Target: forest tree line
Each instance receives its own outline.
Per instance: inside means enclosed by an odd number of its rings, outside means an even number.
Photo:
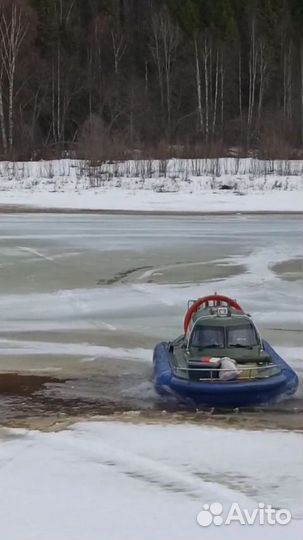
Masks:
[[[5,159],[30,159],[68,155],[97,160],[138,156],[149,157],[220,155],[233,151],[240,154],[255,152],[264,157],[302,157],[303,133],[303,0],[0,0],[0,158]]]

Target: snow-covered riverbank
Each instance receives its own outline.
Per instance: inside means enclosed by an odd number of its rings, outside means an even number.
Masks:
[[[93,166],[81,161],[67,159],[65,160],[16,163],[4,162],[0,163],[0,205],[17,205],[29,207],[68,209],[117,210],[177,212],[213,212],[278,211],[302,211],[301,199],[303,187],[303,161],[263,161],[252,159],[224,158],[211,160],[203,159],[185,160],[151,161],[146,160],[105,163],[99,166]]]
[[[302,518],[300,494],[302,488],[300,448],[301,435],[294,433],[228,430],[229,443],[226,447],[227,432],[222,429],[188,425],[148,425],[117,422],[93,422],[78,424],[58,433],[46,433],[22,430],[0,430],[0,436],[4,437],[0,449],[2,501],[0,509],[0,540],[22,540],[83,540],[87,538],[99,540],[130,540],[197,539],[224,540],[236,538],[251,540],[261,536],[263,540],[297,540],[302,526]],[[205,504],[216,502],[222,505],[223,517],[235,500],[242,510],[253,511],[260,504],[271,505],[277,509],[285,508],[292,513],[292,521],[286,525],[253,524],[244,526],[234,521],[229,525],[200,527],[197,522],[197,515]]]

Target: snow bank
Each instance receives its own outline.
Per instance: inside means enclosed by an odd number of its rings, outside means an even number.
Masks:
[[[301,486],[301,468],[300,435],[295,433],[256,432],[229,430],[186,425],[135,425],[117,422],[79,424],[66,431],[54,433],[27,432],[23,430],[7,430],[0,444],[0,472],[2,499],[0,507],[0,540],[27,540],[136,540],[189,539],[232,540],[236,537],[247,540],[259,537],[263,540],[297,540],[302,526],[300,492]],[[203,504],[221,502],[225,511],[235,500],[243,508],[254,509],[259,502],[290,510],[294,518],[288,526],[244,526],[234,523],[228,526],[209,526],[205,531],[197,524],[196,517]]]
[[[197,211],[201,212],[274,211],[301,211],[298,193],[302,191],[303,161],[264,161],[253,159],[219,158],[221,159],[174,159],[165,161],[145,160],[105,163],[96,167],[78,160],[62,160],[31,162],[0,162],[0,204],[13,204],[49,208],[60,208],[150,211]]]

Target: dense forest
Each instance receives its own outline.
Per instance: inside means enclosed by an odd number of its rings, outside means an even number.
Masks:
[[[302,157],[303,129],[303,0],[0,0],[0,158],[5,159],[31,159],[69,155],[98,160],[140,156],[154,157],[238,154],[256,153],[262,157]]]

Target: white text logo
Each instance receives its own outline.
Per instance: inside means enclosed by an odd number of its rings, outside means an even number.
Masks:
[[[252,525],[256,524],[263,525],[267,524],[270,525],[287,525],[291,520],[291,514],[289,510],[285,509],[276,509],[271,506],[260,502],[256,508],[249,510],[245,508],[241,508],[239,504],[234,502],[231,505],[227,512],[223,516],[223,505],[217,501],[212,503],[203,505],[203,510],[201,510],[197,516],[197,521],[200,526],[206,527],[212,524],[216,526],[225,525],[229,525],[235,522],[244,525]]]

